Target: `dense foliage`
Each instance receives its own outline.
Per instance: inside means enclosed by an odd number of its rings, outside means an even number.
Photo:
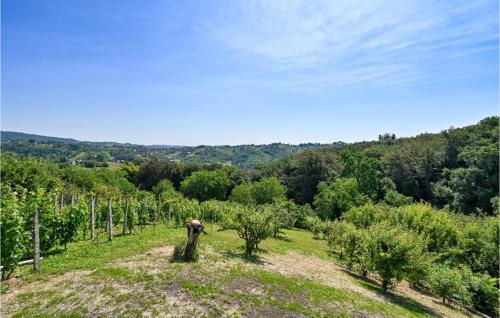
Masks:
[[[126,236],[149,225],[155,226],[182,227],[192,218],[218,224],[220,230],[235,230],[244,242],[243,252],[248,256],[254,255],[260,242],[271,236],[281,238],[280,229],[296,227],[310,230],[317,239],[327,239],[332,252],[351,269],[378,278],[383,288],[388,289],[405,279],[412,286],[435,294],[445,301],[458,301],[493,316],[498,316],[499,280],[499,226],[497,217],[500,199],[498,191],[498,118],[491,117],[483,120],[477,125],[409,138],[397,138],[391,134],[381,135],[378,141],[311,149],[255,169],[241,169],[231,164],[215,163],[208,154],[201,164],[153,159],[129,162],[118,167],[105,168],[92,165],[88,168],[62,160],[46,160],[3,152],[1,164],[1,252],[2,278],[7,279],[15,269],[19,261],[33,258],[33,214],[38,210],[40,217],[40,244],[42,256],[63,249],[71,242],[78,240],[110,241],[117,230]],[[116,157],[123,145],[83,143],[48,139],[37,142],[20,139],[8,141],[7,149],[43,157],[62,146],[61,153],[83,147],[109,152],[103,162]],[[218,148],[202,147],[203,151],[213,151]],[[126,149],[134,153],[135,145]]]

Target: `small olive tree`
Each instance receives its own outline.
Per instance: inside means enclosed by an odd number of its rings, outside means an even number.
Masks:
[[[234,216],[233,222],[233,226],[236,230],[240,238],[245,239],[245,252],[246,256],[251,256],[253,252],[261,241],[269,237],[273,233],[272,222],[272,208],[269,206],[263,206],[259,207],[240,207]]]

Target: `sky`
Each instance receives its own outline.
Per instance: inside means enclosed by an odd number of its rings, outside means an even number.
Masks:
[[[381,133],[394,133],[398,136],[409,136],[477,123],[484,117],[498,114],[499,92],[499,72],[498,1],[442,0],[359,1],[355,0],[222,1],[62,0],[2,0],[1,12],[1,129],[94,141],[112,141],[150,144],[200,145],[322,142],[374,140]]]

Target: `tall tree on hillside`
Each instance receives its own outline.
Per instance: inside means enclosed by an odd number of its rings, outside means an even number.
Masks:
[[[329,152],[321,151],[307,150],[299,154],[285,159],[282,164],[282,177],[287,189],[287,194],[289,198],[293,198],[296,203],[301,204],[312,203],[317,192],[318,184],[323,181],[328,181],[331,177],[336,175],[340,170],[340,166],[337,162],[334,154]]]
[[[360,151],[350,149],[343,151],[340,155],[340,161],[343,167],[342,176],[347,178],[352,177],[356,179],[358,183],[360,191],[367,195],[373,199],[383,196],[382,189],[382,174],[380,161]]]

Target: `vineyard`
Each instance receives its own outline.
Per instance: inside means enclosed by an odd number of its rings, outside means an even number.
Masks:
[[[109,307],[95,307],[84,294],[75,294],[78,287],[72,278],[64,282],[80,307],[71,309],[75,315],[135,316],[147,313],[154,316],[171,312],[170,316],[183,316],[195,313],[206,316],[220,316],[230,308],[233,315],[326,316],[336,313],[365,316],[375,313],[387,316],[442,316],[473,315],[478,312],[498,317],[498,223],[495,215],[457,213],[446,207],[439,209],[426,202],[415,203],[412,197],[403,195],[370,172],[377,167],[376,160],[347,149],[340,156],[345,174],[319,184],[312,204],[298,204],[287,197],[287,189],[279,178],[271,176],[250,181],[234,182],[245,173],[229,175],[222,169],[196,170],[182,180],[163,178],[147,190],[137,181],[141,171],[130,165],[114,170],[66,165],[5,153],[2,157],[1,241],[2,247],[2,298],[7,299],[5,315],[31,316],[38,313],[30,303],[43,304],[41,314],[61,316],[70,306],[56,287],[45,288],[41,282],[54,280],[83,271],[82,279],[109,297],[110,288],[96,285],[100,278],[118,290],[124,289],[123,280],[133,284],[152,284],[147,291],[159,294],[164,283],[176,290],[170,301],[167,293],[162,296],[167,305],[144,303],[130,295],[121,300],[111,299]],[[183,248],[186,222],[198,218],[205,226],[200,246],[191,260],[175,261],[173,245]],[[287,254],[293,262],[317,262],[312,268],[290,268],[295,274],[281,269],[285,261],[279,254]],[[254,289],[237,291],[238,298],[226,296],[237,281],[247,281]],[[337,275],[330,284],[323,285],[310,271],[325,271],[325,276]],[[269,311],[259,313],[255,307],[243,307],[248,301]],[[493,211],[498,211],[498,196],[490,199]],[[197,310],[178,309],[187,304],[196,304]],[[221,277],[210,272],[212,267],[221,269]],[[119,265],[137,260],[138,267]],[[19,265],[22,260],[33,264],[33,268]],[[310,300],[301,302],[294,298],[299,296]],[[128,305],[120,308],[120,301]]]

